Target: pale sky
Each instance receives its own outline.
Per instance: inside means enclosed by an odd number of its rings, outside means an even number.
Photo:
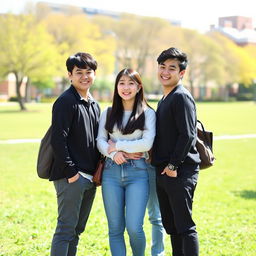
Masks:
[[[211,24],[218,25],[218,17],[231,16],[244,16],[253,18],[254,27],[256,27],[256,8],[253,0],[197,0],[174,0],[176,1],[168,0],[128,0],[124,1],[120,0],[86,0],[82,1],[76,0],[48,0],[48,2],[69,4],[86,7],[109,10],[120,12],[126,12],[149,16],[154,16],[180,21],[183,27],[195,29],[204,32],[208,30]],[[17,13],[22,10],[26,2],[37,2],[40,0],[6,0],[1,2],[0,9],[0,13],[7,12]]]

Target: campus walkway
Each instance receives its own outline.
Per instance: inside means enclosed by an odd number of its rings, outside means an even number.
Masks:
[[[230,140],[243,139],[252,138],[256,138],[256,134],[243,134],[241,135],[228,135],[214,136],[213,140],[215,141],[220,140]],[[0,144],[12,144],[29,143],[38,143],[42,140],[40,139],[11,139],[7,140],[0,140]]]

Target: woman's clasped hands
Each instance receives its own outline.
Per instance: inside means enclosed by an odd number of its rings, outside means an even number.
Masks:
[[[127,162],[127,159],[131,159],[136,160],[140,159],[142,157],[142,153],[141,152],[129,153],[122,151],[118,151],[116,148],[116,143],[111,140],[108,140],[109,147],[108,148],[108,154],[113,153],[111,152],[116,152],[113,158],[114,162],[119,165],[120,165]]]

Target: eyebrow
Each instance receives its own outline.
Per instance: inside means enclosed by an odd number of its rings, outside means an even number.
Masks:
[[[177,66],[173,64],[172,64],[168,66],[163,63],[161,63],[160,66],[164,66],[177,68]]]
[[[134,80],[130,78],[129,79],[128,81],[133,81],[134,83]],[[119,82],[121,81],[125,81],[125,79],[120,79]]]
[[[89,68],[84,68],[86,69],[77,68],[76,71],[84,71],[82,70],[90,71],[93,69]]]

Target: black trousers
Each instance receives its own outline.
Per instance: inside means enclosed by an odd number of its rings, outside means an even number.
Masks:
[[[157,180],[157,191],[163,225],[166,231],[166,233],[170,235],[173,253],[173,256],[199,256],[199,251],[198,238],[196,230],[196,225],[192,218],[192,208],[194,192],[196,187],[198,177],[198,173],[195,168],[191,171],[182,169],[182,175],[176,178],[170,177],[165,174],[160,176],[161,170],[162,168],[157,170],[158,171]]]

